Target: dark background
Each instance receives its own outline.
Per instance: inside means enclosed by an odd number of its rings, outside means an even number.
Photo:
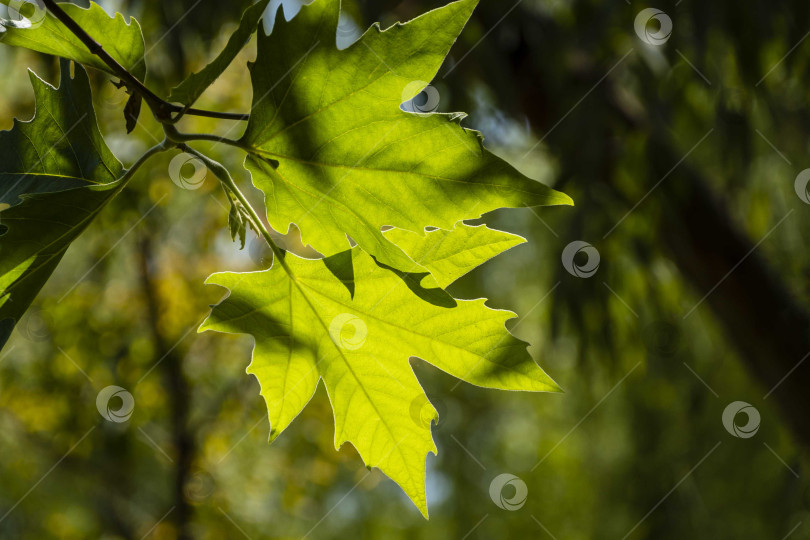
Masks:
[[[457,381],[416,360],[416,372],[443,418],[433,429],[440,455],[428,457],[429,522],[424,520],[395,484],[376,471],[369,474],[350,445],[334,452],[332,414],[323,388],[283,437],[268,447],[266,412],[255,380],[245,374],[252,344],[250,338],[194,333],[221,290],[201,285],[213,271],[254,269],[262,264],[256,249],[239,252],[226,233],[227,203],[211,177],[199,191],[180,191],[167,176],[169,155],[154,160],[76,243],[0,357],[0,538],[327,538],[810,539],[808,477],[810,334],[808,229],[810,208],[794,191],[794,180],[810,163],[807,155],[810,4],[800,1],[662,1],[655,4],[673,21],[672,37],[662,46],[646,45],[633,30],[636,16],[648,4],[618,0],[483,0],[434,81],[441,112],[468,111],[467,126],[483,130],[489,147],[530,176],[572,195],[576,207],[498,211],[484,220],[530,240],[463,279],[452,291],[459,297],[489,297],[491,306],[512,309],[522,316],[514,333],[531,343],[533,356],[566,391],[557,395],[485,391]],[[162,95],[219,51],[248,1],[120,1],[101,4],[139,18],[145,33],[151,87]],[[0,114],[3,129],[34,112],[26,68],[55,83],[58,76],[53,58],[0,46]],[[101,73],[92,74],[101,127],[115,153],[128,165],[161,134],[147,113],[131,137],[126,135],[121,111],[127,97]],[[345,2],[339,39],[349,41],[375,20],[385,27],[444,4],[438,0]],[[222,111],[248,111],[251,95],[245,63],[252,55],[253,42],[198,105]],[[103,421],[94,404],[99,390],[113,383],[131,391],[137,406],[129,423]],[[591,278],[576,278],[564,269],[560,257],[566,244],[585,240],[601,254],[600,268]],[[522,509],[501,510],[489,495],[491,481],[503,472],[517,476],[529,489]],[[722,424],[723,410],[737,400],[757,409],[762,421],[752,438],[734,437]],[[210,147],[244,183],[248,182],[238,151]],[[227,132],[231,122],[187,118],[186,131]]]

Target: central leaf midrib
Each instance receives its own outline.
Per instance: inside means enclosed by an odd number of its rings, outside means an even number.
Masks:
[[[310,290],[325,299],[350,311],[355,311],[360,313],[366,317],[374,320],[381,325],[391,327],[422,339],[438,342],[451,348],[473,356],[489,363],[503,367],[503,365],[497,363],[491,359],[478,353],[474,353],[458,345],[418,333],[406,327],[401,326],[373,315],[369,312],[361,311],[355,307],[345,303],[313,288],[306,287]],[[423,359],[432,364],[427,358]],[[493,347],[488,353],[495,349]],[[506,310],[496,310],[500,312]],[[512,312],[506,312],[514,315]]]
[[[360,170],[377,173],[387,173],[401,175],[408,175],[417,176],[433,180],[471,185],[471,184],[501,189],[532,195],[543,195],[535,192],[517,188],[511,185],[507,185],[458,179],[410,171],[365,167],[357,165],[351,165],[331,163],[317,162],[282,154],[276,153],[250,146],[246,151],[262,156],[271,156],[317,167],[346,169],[353,170]],[[538,185],[546,187],[545,185],[539,182],[535,181]]]
[[[391,441],[396,441],[396,438],[384,415],[381,413],[376,404],[355,372],[351,364],[340,347],[335,342],[331,337],[328,326],[321,317],[304,290],[304,286],[295,279],[293,272],[287,265],[282,265],[289,277],[291,284],[293,282],[324,331],[329,340],[345,364],[351,375],[355,380],[357,385],[366,397],[369,403],[389,434]],[[404,470],[409,471],[406,458],[399,449],[397,452],[404,466]],[[413,478],[409,472],[408,477],[412,484]],[[341,430],[345,434],[345,424]],[[291,301],[292,306],[292,295],[290,295]],[[323,297],[331,300],[328,296]],[[369,461],[373,457],[369,456]],[[370,447],[369,452],[373,451]]]

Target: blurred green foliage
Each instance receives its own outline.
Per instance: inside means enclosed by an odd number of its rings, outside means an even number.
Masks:
[[[484,221],[530,239],[467,277],[452,290],[464,298],[485,292],[493,307],[513,309],[522,316],[512,329],[531,343],[534,356],[567,392],[558,396],[477,390],[415,360],[414,367],[442,418],[433,429],[440,455],[428,457],[429,522],[424,520],[394,484],[377,471],[368,472],[350,446],[334,452],[332,412],[322,387],[289,431],[268,447],[266,414],[256,381],[244,373],[252,346],[249,338],[194,333],[220,292],[201,283],[215,271],[256,269],[265,264],[250,247],[240,252],[227,235],[227,203],[212,177],[197,191],[179,190],[167,176],[169,155],[155,159],[74,245],[0,358],[0,538],[401,538],[792,538],[810,538],[808,480],[802,433],[786,421],[790,412],[752,370],[739,343],[756,336],[733,335],[709,300],[690,313],[703,295],[677,247],[678,233],[691,217],[679,194],[687,169],[698,171],[741,231],[757,249],[798,303],[806,308],[808,209],[794,194],[794,179],[807,160],[806,74],[810,65],[810,41],[805,42],[810,5],[800,2],[661,2],[675,29],[665,47],[646,47],[635,34],[632,21],[643,6],[600,0],[525,0],[517,4],[483,0],[435,82],[442,111],[468,110],[467,125],[483,130],[488,146],[529,174],[572,195],[577,207],[495,212]],[[102,1],[102,6],[137,16],[146,33],[149,85],[162,95],[220,50],[248,2]],[[58,72],[56,59],[0,46],[2,129],[34,112],[26,67],[54,83]],[[127,96],[100,73],[93,73],[97,112],[111,149],[129,164],[162,133],[146,113],[132,136],[126,136],[122,112]],[[374,21],[406,20],[442,3],[438,0],[345,3],[344,39]],[[247,62],[252,44],[198,103],[201,108],[246,112],[250,104]],[[559,260],[564,246],[581,239],[598,247],[602,263],[595,277],[583,280],[566,273]],[[113,383],[132,391],[136,410],[127,424],[104,421],[96,409],[96,394]],[[723,409],[736,399],[751,403],[761,412],[761,427],[752,439],[733,438],[721,424]],[[490,482],[501,473],[516,474],[528,487],[527,503],[517,511],[502,510],[490,499]],[[242,125],[187,117],[186,130],[239,134]],[[211,154],[228,165],[244,186],[249,182],[237,152],[211,144]],[[611,228],[644,196],[643,202],[611,232]],[[679,168],[671,169],[711,130]]]

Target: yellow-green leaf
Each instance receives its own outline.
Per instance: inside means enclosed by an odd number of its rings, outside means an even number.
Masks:
[[[254,100],[250,119],[240,145],[248,151],[246,163],[256,186],[264,192],[269,222],[276,230],[287,231],[291,223],[298,224],[303,241],[327,256],[348,249],[347,235],[379,261],[405,272],[425,271],[383,235],[380,227],[390,226],[423,234],[426,226],[450,230],[458,221],[475,218],[495,208],[571,204],[570,198],[522,175],[506,162],[485,149],[480,133],[461,127],[463,114],[418,114],[402,111],[401,104],[419,94],[434,76],[479,0],[461,0],[384,31],[376,24],[346,50],[336,49],[336,32],[340,7],[340,0],[314,0],[288,22],[279,18],[270,37],[259,31],[257,60],[251,67]]]
[[[411,277],[380,266],[358,247],[323,261],[304,260],[288,253],[284,261],[263,272],[214,274],[206,282],[227,288],[231,294],[215,308],[200,330],[252,334],[256,343],[249,371],[258,378],[268,407],[272,441],[286,428],[311,398],[322,378],[335,414],[335,448],[348,441],[355,447],[367,465],[377,467],[399,484],[424,515],[428,516],[425,494],[425,460],[428,452],[436,452],[429,426],[412,414],[413,402],[425,403],[426,397],[409,363],[409,357],[419,357],[451,375],[475,385],[501,390],[555,391],[559,388],[529,356],[526,344],[510,335],[504,324],[515,314],[486,307],[484,300],[456,301],[441,290],[423,290]],[[335,276],[355,276],[351,286]]]
[[[8,22],[0,27],[0,42],[7,44],[61,57],[117,75],[67,28],[54,16],[43,7],[38,7],[26,18]],[[60,3],[59,6],[117,61],[139,79],[143,81],[146,75],[146,65],[144,59],[144,41],[139,23],[133,17],[128,23],[122,14],[117,13],[112,18],[97,3],[91,2],[88,9],[69,3]],[[9,0],[0,0],[0,3],[8,5]],[[29,3],[29,7],[34,7],[34,3]]]
[[[195,102],[200,96],[225,70],[236,57],[251,35],[255,30],[270,0],[260,0],[245,10],[241,19],[240,24],[230,37],[224,49],[208,64],[199,72],[192,74],[179,85],[173,88],[169,97],[169,101],[176,102],[189,106]]]
[[[81,66],[76,66],[72,78],[69,62],[64,59],[61,63],[61,79],[59,88],[54,88],[31,72],[30,76],[36,101],[36,116],[29,122],[15,121],[13,130],[0,132],[0,203],[7,206],[0,213],[0,346],[5,343],[12,329],[54,270],[72,241],[81,233],[110,199],[119,191],[123,168],[107,147],[97,126],[87,73]]]
[[[484,225],[474,226],[458,223],[454,229],[449,231],[437,229],[424,235],[400,229],[391,229],[385,232],[385,237],[395,244],[420,265],[428,270],[441,288],[445,288],[464,275],[496,256],[526,241],[522,237],[505,232],[488,228]]]

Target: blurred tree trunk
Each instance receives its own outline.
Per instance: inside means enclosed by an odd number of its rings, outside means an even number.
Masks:
[[[810,350],[810,315],[798,302],[779,275],[758,252],[760,238],[752,239],[740,231],[724,207],[710,191],[705,179],[691,167],[685,165],[660,194],[667,200],[659,228],[678,267],[702,297],[725,328],[729,339],[767,393],[766,397],[777,401],[795,432],[797,438],[805,447],[810,445],[810,395],[804,386],[810,378],[810,362],[805,362]],[[656,160],[660,170],[667,159],[677,160],[676,154],[658,135],[651,140],[649,152],[651,156],[665,156]]]
[[[143,235],[140,244],[140,272],[142,291],[147,304],[148,320],[156,353],[156,359],[164,375],[166,391],[169,396],[172,438],[175,451],[175,471],[172,494],[174,509],[171,515],[177,529],[179,539],[184,540],[191,538],[189,529],[192,509],[185,496],[185,487],[189,477],[194,453],[194,438],[188,427],[189,405],[189,386],[182,369],[182,357],[173,346],[169,346],[160,325],[160,303],[153,280],[153,271],[154,259],[149,235]]]

